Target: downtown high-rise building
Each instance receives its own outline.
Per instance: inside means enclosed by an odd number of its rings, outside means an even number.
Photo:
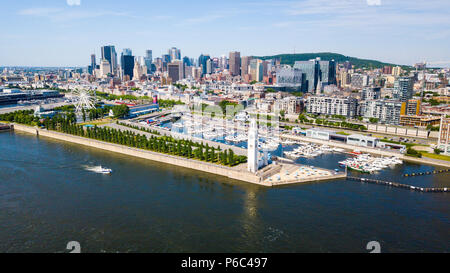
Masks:
[[[182,61],[176,60],[175,61],[168,64],[168,75],[169,77],[172,81],[172,83],[175,83],[180,80],[184,78],[184,66]]]
[[[198,61],[198,66],[201,67],[202,67],[202,75],[207,74],[207,62],[210,58],[210,56],[209,55],[205,55],[201,54]]]
[[[110,66],[110,70],[111,74],[115,75],[118,67],[117,58],[117,54],[115,50],[115,46],[110,46],[112,45],[108,46],[103,46],[101,49],[101,56],[102,60],[106,60],[109,62]]]
[[[96,66],[97,68],[96,60],[96,56],[97,55],[93,54],[91,56],[91,63],[89,67],[88,68],[88,73],[93,75],[95,74]]]
[[[317,58],[312,60],[306,61],[299,61],[295,62],[294,67],[303,71],[303,80],[302,91],[305,92],[311,93],[315,92],[320,81],[320,86],[325,86],[333,84],[337,84],[336,77],[336,64],[334,60],[330,61],[321,61],[320,58]]]
[[[249,68],[250,62],[252,59],[252,57],[250,56],[245,56],[241,58],[241,74],[242,78],[246,78],[244,77],[249,74]]]
[[[95,71],[96,65],[96,56],[97,55],[93,54],[91,56],[91,66]]]
[[[170,61],[181,60],[181,51],[175,47],[172,47],[172,48],[168,50],[168,54],[170,57]]]
[[[318,61],[316,60],[311,60],[309,61],[299,61],[295,62],[294,68],[299,69],[301,70],[304,75],[303,78],[302,91],[305,92],[312,93],[316,89],[319,77],[319,71],[320,67]]]
[[[122,75],[120,75],[123,80],[132,80],[134,75],[133,71],[135,64],[135,58],[132,54],[132,50],[128,48],[124,48],[122,52],[121,57],[121,71]]]
[[[144,61],[145,65],[147,68],[147,74],[149,74],[153,72],[152,67],[153,58],[152,54],[152,50],[146,50],[145,52]]]
[[[237,76],[241,74],[240,72],[241,68],[241,63],[240,52],[233,51],[235,52],[230,52],[229,57],[229,70],[231,75],[233,76]]]

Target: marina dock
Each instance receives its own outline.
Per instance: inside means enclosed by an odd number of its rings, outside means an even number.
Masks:
[[[429,188],[419,187],[393,182],[365,178],[357,177],[348,177],[347,180],[359,181],[363,183],[368,183],[382,185],[399,188],[412,190],[415,191],[427,193],[442,193],[449,192],[449,188]]]

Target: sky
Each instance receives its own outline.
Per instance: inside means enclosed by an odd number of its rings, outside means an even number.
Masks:
[[[181,49],[181,55],[196,58],[202,53],[214,56],[228,55],[229,51],[240,51],[242,56],[253,55],[259,56],[289,53],[334,52],[354,57],[374,59],[399,64],[413,64],[419,62],[450,62],[450,0],[260,0],[156,0],[16,0],[0,0],[1,11],[0,18],[0,66],[88,66],[91,54],[96,53],[99,57],[101,45],[115,45],[119,56],[123,48],[131,48],[135,56],[143,56],[146,49],[152,49],[154,58],[167,53],[167,49],[174,46]]]

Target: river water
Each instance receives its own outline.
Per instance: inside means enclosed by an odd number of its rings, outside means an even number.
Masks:
[[[421,193],[407,190],[343,180],[272,188],[266,188],[204,173],[71,144],[26,134],[9,132],[0,134],[0,252],[67,252],[66,246],[69,241],[79,241],[83,252],[368,252],[365,247],[369,241],[379,241],[382,252],[450,252],[450,195],[446,193]],[[409,172],[433,170],[432,166],[422,166],[407,163],[394,169],[382,171],[374,177],[408,184],[430,187],[450,187],[450,174],[443,174],[403,179],[402,174]],[[301,163],[336,169],[338,161],[344,159],[345,155],[331,154],[312,159],[299,159]],[[100,165],[114,170],[113,175],[103,175],[88,171],[88,167]]]

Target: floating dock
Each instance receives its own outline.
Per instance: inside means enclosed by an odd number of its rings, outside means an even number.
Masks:
[[[393,182],[378,180],[365,178],[357,177],[348,177],[348,180],[359,181],[364,183],[368,183],[382,185],[399,188],[407,189],[420,192],[429,193],[442,193],[449,192],[450,188],[426,188],[409,185]]]

